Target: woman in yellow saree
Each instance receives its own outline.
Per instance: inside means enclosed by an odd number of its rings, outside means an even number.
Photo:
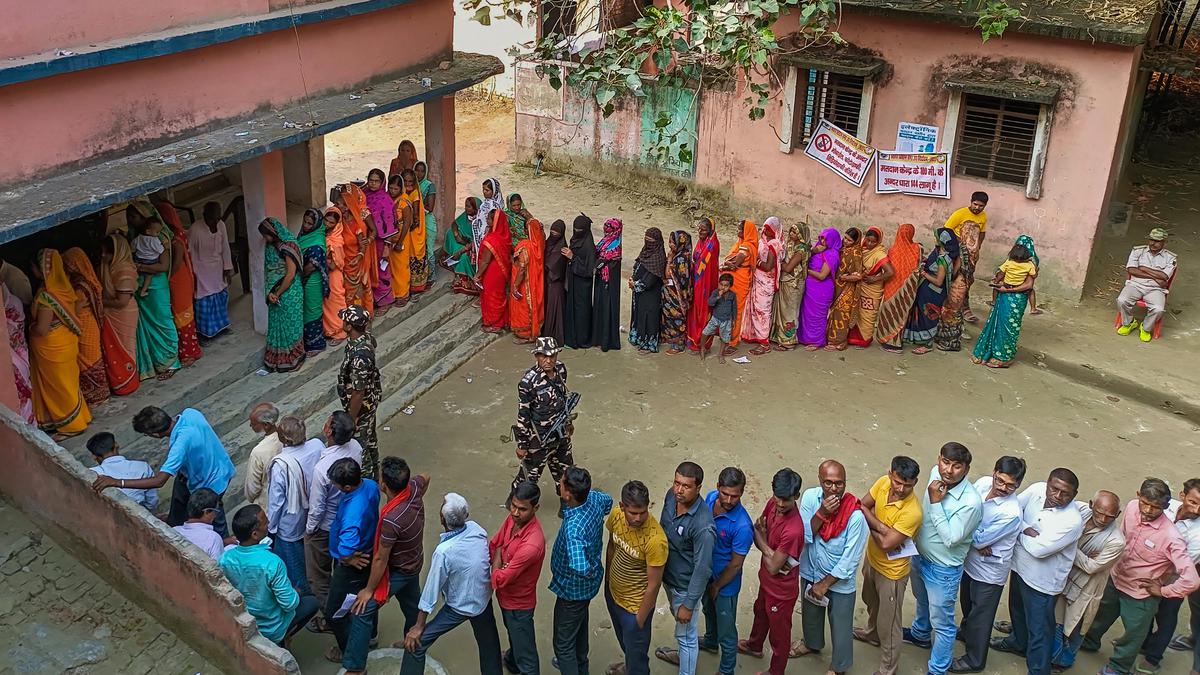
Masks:
[[[30,340],[34,411],[40,428],[59,439],[79,434],[85,430],[92,417],[79,386],[79,337],[82,332],[77,314],[81,304],[66,273],[60,254],[51,248],[39,251],[35,275],[43,282],[34,300],[34,319]]]
[[[92,407],[102,404],[108,399],[110,392],[101,340],[101,323],[104,318],[104,306],[102,300],[102,286],[86,253],[81,248],[75,247],[64,252],[63,257],[64,266],[78,298],[82,303],[77,316],[81,328],[79,353],[80,387],[86,401]]]

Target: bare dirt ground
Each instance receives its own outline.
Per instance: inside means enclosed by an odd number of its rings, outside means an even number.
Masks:
[[[944,441],[963,441],[976,454],[971,479],[987,474],[998,455],[1013,454],[1029,461],[1027,484],[1043,479],[1053,467],[1067,466],[1080,475],[1082,499],[1104,487],[1130,500],[1143,476],[1161,476],[1177,487],[1196,472],[1197,439],[1195,422],[1157,403],[1128,397],[1123,392],[1089,386],[1052,372],[1036,355],[1069,340],[1094,369],[1127,367],[1131,358],[1159,363],[1164,372],[1194,361],[1194,346],[1185,338],[1154,343],[1157,354],[1111,336],[1111,313],[1098,298],[1078,306],[1052,301],[1050,314],[1026,320],[1022,361],[1007,372],[972,366],[965,353],[892,356],[876,351],[770,354],[745,365],[704,363],[689,355],[640,357],[634,352],[564,351],[571,388],[583,394],[575,442],[577,463],[590,469],[596,487],[616,495],[624,481],[637,478],[649,485],[658,510],[677,463],[690,458],[706,468],[708,488],[722,466],[739,465],[750,479],[744,502],[752,514],[760,512],[769,494],[769,478],[781,466],[795,467],[812,488],[818,463],[833,456],[847,464],[851,491],[861,494],[886,468],[893,454],[911,454],[927,471]],[[443,493],[457,490],[471,502],[473,517],[491,533],[505,517],[502,504],[517,464],[507,435],[517,407],[514,385],[531,360],[527,350],[503,337],[418,401],[412,415],[400,415],[381,425],[382,452],[405,457],[415,470],[433,474],[425,543],[431,551],[439,535],[435,513]],[[648,225],[668,230],[687,226],[690,219],[678,205],[568,176],[542,175],[511,165],[512,113],[484,110],[459,102],[459,197],[488,174],[498,176],[506,192],[521,191],[530,210],[545,223],[586,211],[597,224],[613,215],[626,221],[625,265],[627,274]],[[420,110],[395,114],[327,138],[330,182],[387,162],[400,138],[410,137],[421,147]],[[460,628],[435,645],[430,654],[454,674],[479,672],[468,628]],[[602,601],[592,603],[592,665],[596,673],[620,656]],[[539,590],[539,647],[544,673],[551,668],[549,569],[547,560]],[[319,657],[331,639],[309,635],[294,646],[305,673],[334,673],[336,668]],[[749,632],[759,555],[750,553],[738,620],[743,635]],[[382,611],[380,635],[384,644],[401,638],[401,612],[391,605]],[[673,644],[672,623],[663,597],[653,623],[655,645]],[[1024,663],[1006,654],[992,654],[988,673],[1023,673]],[[878,656],[876,649],[856,643],[855,674],[871,674]],[[924,673],[926,653],[905,644],[901,673]],[[540,520],[550,543],[560,526],[550,498]],[[1094,673],[1103,663],[1102,655],[1082,654],[1075,670]],[[1169,652],[1163,672],[1186,672],[1185,654]],[[810,657],[790,667],[794,672],[819,672],[828,665]],[[742,656],[738,672],[755,672],[767,663]],[[1184,373],[1176,383],[1190,397],[1199,393]],[[701,654],[700,672],[713,672],[716,658]],[[660,662],[651,663],[655,674],[675,671]],[[912,615],[912,597],[906,599],[906,622]],[[1002,603],[998,618],[1007,618],[1007,604]],[[866,620],[860,604],[855,618]]]

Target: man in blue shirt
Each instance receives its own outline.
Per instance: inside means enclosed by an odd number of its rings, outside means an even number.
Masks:
[[[917,605],[911,627],[902,630],[903,641],[931,650],[927,670],[930,675],[945,675],[951,664],[957,629],[955,622],[955,602],[960,592],[960,584],[965,562],[983,513],[982,498],[967,478],[972,460],[971,452],[961,443],[949,442],[942,446],[922,502],[923,520],[914,540],[918,553],[912,560],[910,584]]]
[[[549,588],[556,596],[553,619],[554,662],[562,675],[577,675],[588,673],[589,604],[599,591],[604,578],[602,559],[604,522],[613,505],[613,498],[600,490],[593,490],[589,472],[581,467],[568,467],[560,480],[559,493],[564,502],[563,521],[554,544],[551,557],[552,579]]]
[[[379,512],[379,486],[374,480],[363,478],[360,464],[352,458],[341,458],[330,466],[327,477],[343,493],[329,533],[329,553],[334,562],[327,601],[324,611],[338,644],[326,654],[327,659],[340,662],[348,674],[365,671],[369,641],[374,630],[377,607],[373,601],[355,611],[348,611],[338,616],[339,611],[348,597],[353,598],[368,584],[370,570],[369,566],[375,541]]]
[[[169,446],[168,454],[157,474],[152,477],[132,480],[100,476],[92,485],[97,492],[110,487],[141,489],[159,489],[171,478],[175,477],[167,523],[174,527],[187,521],[187,504],[191,493],[201,488],[209,488],[222,498],[236,470],[216,433],[198,410],[187,408],[174,418],[158,407],[147,406],[137,413],[132,421],[134,430],[149,437],[159,439],[167,438]],[[219,499],[213,528],[222,537],[228,536],[223,501]]]
[[[804,492],[798,509],[805,524],[805,543],[800,561],[802,592],[802,617],[803,639],[793,644],[792,655],[802,656],[818,652],[824,647],[826,614],[828,612],[832,646],[830,672],[841,674],[849,671],[853,661],[853,615],[856,598],[856,574],[867,544],[868,525],[860,509],[858,499],[846,491],[846,474],[843,464],[834,460],[826,460],[818,468],[819,486]]]
[[[719,475],[716,489],[707,495],[706,502],[712,512],[716,533],[712,557],[711,580],[703,599],[703,609],[706,631],[699,648],[714,653],[720,652],[719,674],[730,675],[735,672],[738,637],[736,622],[737,603],[741,585],[744,560],[754,543],[753,521],[741,503],[746,481],[744,473],[736,467],[726,467]]]
[[[406,634],[403,643],[405,651],[400,675],[423,675],[425,671],[426,652],[441,636],[469,621],[478,647],[479,669],[480,675],[501,675],[501,647],[492,604],[491,562],[486,531],[469,517],[469,505],[461,495],[452,492],[445,495],[439,517],[444,530],[431,558],[425,585],[418,606],[419,611],[416,623]],[[427,619],[440,599],[445,599],[441,609],[426,623]]]
[[[316,614],[319,604],[313,595],[300,596],[291,585],[283,561],[269,550],[269,545],[263,542],[268,533],[268,524],[265,512],[257,505],[251,504],[238,509],[232,521],[232,528],[239,545],[228,550],[220,558],[219,565],[234,587],[242,593],[247,610],[255,620],[259,630],[264,637],[282,646]]]

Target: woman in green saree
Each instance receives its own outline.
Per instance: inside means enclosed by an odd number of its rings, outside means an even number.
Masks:
[[[140,381],[155,377],[162,381],[170,378],[181,366],[178,356],[178,335],[172,310],[169,280],[172,250],[171,236],[160,215],[149,199],[143,196],[130,203],[126,210],[126,219],[131,229],[137,232],[159,238],[163,245],[163,252],[157,262],[152,264],[137,264],[139,274],[150,276],[150,281],[146,293],[134,293],[139,309],[137,329],[136,360]]]
[[[426,211],[425,215],[426,237],[426,251],[431,279],[436,270],[436,249],[437,223],[435,215],[435,208],[437,196],[436,186],[429,178],[428,165],[423,161],[417,161],[414,167],[415,174],[417,179],[422,203]]]
[[[296,237],[275,218],[266,218],[259,224],[258,229],[265,242],[264,257],[265,285],[268,308],[268,325],[264,358],[264,366],[269,372],[287,372],[299,368],[305,360],[304,335],[304,295],[302,283],[295,283],[303,265],[303,259]]]
[[[303,333],[304,348],[307,356],[314,356],[325,349],[327,345],[324,333],[323,318],[324,303],[330,292],[327,260],[326,237],[324,218],[319,210],[311,208],[305,211],[298,242],[302,258],[301,274],[303,281],[303,320],[304,324]]]
[[[455,292],[475,296],[479,295],[480,290],[474,279],[476,272],[474,257],[472,221],[478,211],[480,203],[476,197],[466,197],[464,211],[458,215],[453,224],[446,232],[443,242],[443,247],[446,257],[442,265],[456,274],[451,289]]]

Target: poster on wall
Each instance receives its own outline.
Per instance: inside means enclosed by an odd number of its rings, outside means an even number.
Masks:
[[[876,192],[881,194],[890,193],[900,193],[927,197],[950,198],[950,188],[949,153],[906,153],[879,151],[876,166]]]
[[[897,138],[894,152],[905,153],[931,153],[936,152],[939,132],[939,127],[908,122],[899,122]]]
[[[813,132],[805,149],[806,155],[824,165],[857,187],[862,187],[875,156],[876,149],[822,118]]]

